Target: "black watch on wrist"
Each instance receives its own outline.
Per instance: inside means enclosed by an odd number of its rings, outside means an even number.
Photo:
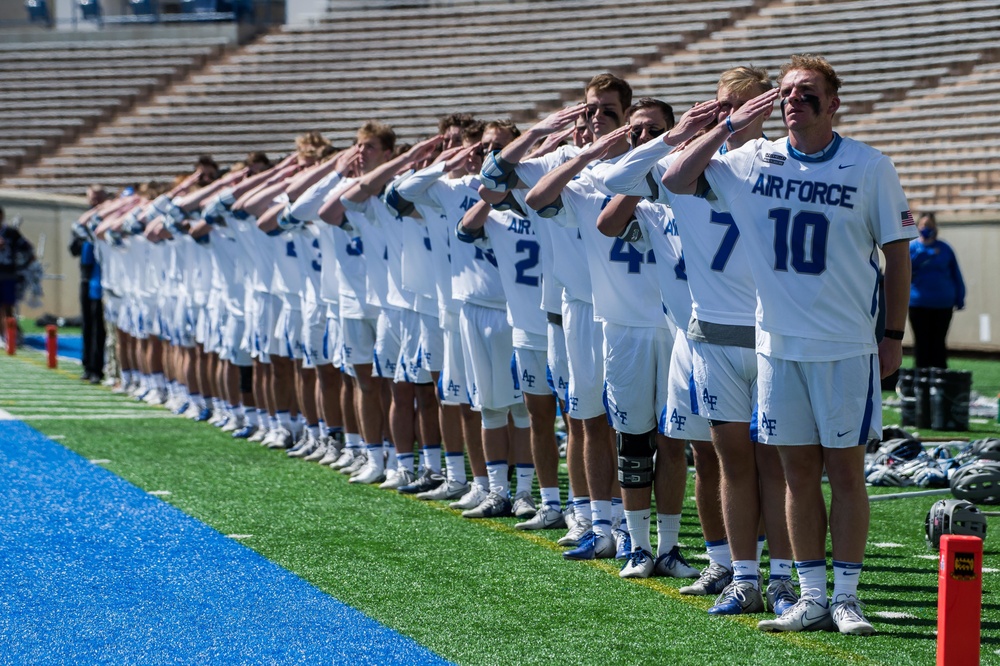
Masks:
[[[884,332],[884,337],[888,339],[897,340],[902,340],[904,336],[904,331],[900,330],[890,329],[886,329]]]

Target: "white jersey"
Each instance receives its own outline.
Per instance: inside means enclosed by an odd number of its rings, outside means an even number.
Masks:
[[[663,310],[674,326],[681,330],[686,330],[691,314],[691,298],[687,280],[685,261],[677,224],[671,209],[663,204],[656,204],[640,200],[634,212],[634,216],[643,229],[643,240],[647,242],[656,259],[655,264]],[[648,249],[640,242],[638,251]]]
[[[413,221],[424,226],[431,249],[430,269],[433,273],[434,288],[438,305],[438,317],[443,320],[450,313],[457,316],[460,308],[460,302],[452,297],[452,247],[453,229],[448,217],[440,208],[420,203],[414,203],[415,209],[421,215],[421,219]]]
[[[314,224],[310,223],[304,226],[296,235],[295,239],[299,246],[299,252],[301,259],[301,265],[304,274],[302,298],[304,302],[315,304],[323,302],[321,295],[323,266],[322,255],[322,246],[320,240],[320,229]],[[329,273],[335,274],[335,270],[328,270]],[[329,226],[324,223],[320,222],[324,226]]]
[[[434,165],[411,175],[397,184],[396,188],[401,197],[410,202],[433,207],[440,211],[443,217],[436,219],[426,218],[428,225],[433,222],[446,224],[448,236],[454,236],[456,227],[462,218],[480,199],[478,192],[480,182],[478,177],[468,176],[456,179],[444,177],[442,165]],[[467,302],[487,307],[503,309],[506,303],[495,256],[491,250],[485,250],[473,244],[458,242],[451,238],[450,243],[452,298],[461,302]]]
[[[225,295],[225,308],[231,313],[241,317],[244,313],[245,288],[245,263],[240,255],[240,249],[234,233],[229,226],[231,217],[227,215],[227,226],[213,227],[210,233],[209,248],[212,254],[213,270],[213,288],[222,290]]]
[[[332,198],[337,196],[353,183],[353,179],[344,179],[336,172],[332,172],[310,187],[286,208],[286,213],[294,219],[304,222],[313,222],[319,242],[319,249],[321,257],[320,296],[325,303],[332,304],[339,304],[341,270],[339,266],[337,244],[343,242],[344,233],[320,219],[319,212],[323,205]],[[364,282],[363,261],[357,262],[361,269],[360,283]]]
[[[603,178],[608,189],[617,193],[640,196],[671,206],[678,224],[692,299],[693,316],[700,321],[737,326],[755,326],[756,292],[745,244],[740,242],[739,230],[730,213],[716,211],[700,197],[674,195],[662,186],[662,178],[670,164],[676,157],[662,140],[655,140],[634,149],[612,164],[601,165],[595,169]]]
[[[891,160],[870,146],[836,135],[833,142],[818,159],[795,151],[786,139],[775,141],[760,139],[724,155],[714,156],[705,172],[716,206],[731,211],[747,249],[758,290],[757,322],[762,333],[758,338],[758,351],[780,358],[802,361],[828,361],[876,352],[875,325],[877,315],[878,245],[916,237],[916,228]]]
[[[507,299],[508,322],[512,327],[545,337],[547,330],[545,311],[540,308],[542,276],[540,262],[540,245],[536,234],[537,222],[510,212],[490,210],[484,229],[486,241],[495,253],[502,283]]]
[[[554,219],[579,228],[587,255],[587,263],[591,279],[595,320],[633,327],[668,327],[663,312],[649,306],[659,298],[659,289],[655,275],[656,253],[652,248],[642,251],[619,238],[611,238],[601,233],[596,227],[601,211],[613,200],[599,186],[587,170],[570,182],[561,193],[564,210]]]

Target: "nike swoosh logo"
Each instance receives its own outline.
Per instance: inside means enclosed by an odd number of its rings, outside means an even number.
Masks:
[[[842,433],[840,432],[837,433],[837,438],[845,436],[851,432],[853,431],[851,430],[849,430]]]
[[[847,165],[840,165],[839,164],[838,169],[842,169],[849,168],[854,166],[854,164],[851,164]]]
[[[829,617],[829,613],[822,613],[819,615],[814,617],[810,617],[808,609],[803,615],[802,622],[803,626],[809,626],[816,623],[825,621]]]

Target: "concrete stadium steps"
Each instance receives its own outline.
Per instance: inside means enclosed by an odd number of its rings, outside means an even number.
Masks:
[[[486,118],[511,116],[529,124],[541,111],[582,98],[583,85],[593,74],[604,71],[627,73],[710,33],[762,4],[762,0],[719,0],[665,4],[636,0],[615,3],[556,0],[547,3],[517,2],[494,6],[473,3],[415,9],[374,9],[331,13],[310,26],[288,26],[260,37],[227,57],[196,71],[108,123],[2,182],[7,185],[71,193],[82,182],[105,181],[113,185],[132,171],[132,180],[163,177],[188,170],[197,153],[215,154],[222,163],[264,145],[275,155],[291,151],[296,134],[316,128],[342,148],[352,142],[357,126],[371,117],[391,123],[402,141],[410,142],[434,133],[439,117],[458,110]],[[499,39],[503,42],[502,58],[481,47]],[[146,169],[139,161],[147,154]]]
[[[1000,210],[1000,129],[995,122],[1000,108],[1000,63],[978,64],[968,74],[945,76],[936,87],[924,90],[911,90],[900,100],[878,103],[867,116],[848,119],[843,126],[851,136],[872,144],[893,158],[904,184],[910,184],[907,195],[918,200],[913,207],[947,213],[974,210]]]
[[[0,43],[0,94],[4,98],[0,105],[0,149],[3,155],[0,176],[11,173],[87,133],[153,92],[181,79],[221,50],[227,41],[217,38],[175,40],[71,41],[50,41],[35,43]]]
[[[640,69],[630,79],[636,92],[666,99],[681,113],[693,104],[714,97],[719,73],[741,63],[764,67],[774,76],[791,53],[817,53],[828,57],[844,83],[840,92],[844,102],[837,119],[840,132],[878,147],[897,162],[905,190],[915,209],[960,213],[997,206],[999,151],[976,151],[974,137],[991,140],[1000,136],[995,120],[1000,111],[1000,77],[990,76],[1000,58],[1000,6],[993,0],[938,2],[931,0],[888,0],[876,4],[855,0],[815,3],[804,0],[777,0],[678,52]],[[767,136],[777,137],[785,134],[778,112],[764,125]],[[972,83],[964,78],[979,70]],[[939,148],[925,149],[930,141]],[[944,170],[934,173],[935,163]]]

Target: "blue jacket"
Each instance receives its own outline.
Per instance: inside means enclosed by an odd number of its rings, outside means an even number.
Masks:
[[[952,248],[945,242],[937,240],[927,246],[917,239],[910,242],[912,276],[910,306],[949,309],[963,309],[965,304],[965,285]]]

